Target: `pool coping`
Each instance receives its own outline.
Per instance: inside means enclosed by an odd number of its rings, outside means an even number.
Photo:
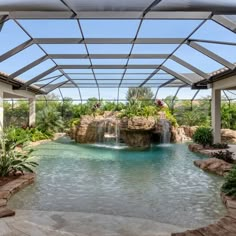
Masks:
[[[11,181],[7,183],[0,187],[0,218],[14,215],[15,213],[15,212],[11,210],[6,208],[7,204],[7,203],[12,196],[19,191],[23,189],[33,183],[34,183],[36,177],[35,173],[24,173],[24,174],[19,176],[18,178]]]
[[[207,226],[198,228],[197,229],[189,230],[186,231],[181,233],[172,233],[171,236],[217,236],[215,235],[222,236],[232,236],[236,235],[236,199],[231,197],[227,196],[221,191],[220,194],[222,201],[226,207],[227,212],[225,216],[220,219],[216,222]],[[199,152],[199,150],[191,150],[189,147],[190,151],[199,153],[204,154],[209,156],[210,152],[206,153],[202,152]]]

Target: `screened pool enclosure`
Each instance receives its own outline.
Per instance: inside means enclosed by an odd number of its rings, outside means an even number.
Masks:
[[[235,70],[236,54],[236,1],[218,0],[214,1],[190,0],[177,1],[169,0],[126,1],[104,0],[96,1],[76,0],[42,0],[38,2],[27,0],[18,1],[14,0],[0,1],[0,16],[1,27],[0,38],[1,46],[0,51],[1,91],[0,95],[3,99],[14,98],[30,98],[31,115],[30,122],[34,124],[35,116],[35,95],[53,93],[63,98],[69,97],[78,102],[84,102],[90,97],[107,100],[118,101],[124,101],[127,90],[131,87],[151,87],[156,98],[169,95],[177,96],[194,100],[204,94],[212,94],[212,122],[215,133],[215,141],[220,141],[219,133],[220,127],[220,109],[221,89],[227,99],[234,99],[236,84]]]

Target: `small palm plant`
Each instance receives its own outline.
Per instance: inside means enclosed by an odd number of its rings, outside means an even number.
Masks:
[[[38,129],[46,133],[50,133],[59,132],[57,131],[63,128],[63,123],[62,118],[57,110],[52,107],[45,107],[44,109],[38,112],[37,117],[37,125]]]
[[[36,162],[32,161],[29,160],[30,154],[31,154],[33,150],[31,149],[25,149],[25,148],[21,151],[17,151],[15,147],[22,143],[14,143],[10,142],[2,135],[0,143],[1,144],[0,149],[0,176],[3,177],[11,175],[14,175],[18,172],[22,172],[20,173],[24,174],[24,172],[31,172],[32,174],[33,170],[32,167],[36,167],[38,165]]]

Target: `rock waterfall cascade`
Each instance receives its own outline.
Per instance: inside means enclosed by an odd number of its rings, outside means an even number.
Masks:
[[[106,145],[110,145],[119,146],[120,140],[120,132],[119,123],[117,119],[111,118],[106,118],[102,120],[101,120],[97,123],[97,127],[96,131],[97,133],[97,143]]]
[[[167,144],[165,143],[170,143],[171,139],[171,126],[168,120],[166,119],[160,119],[160,124],[162,128],[161,137],[161,143]]]

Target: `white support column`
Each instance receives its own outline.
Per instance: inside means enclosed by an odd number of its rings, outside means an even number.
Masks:
[[[4,125],[3,127],[4,115],[3,100],[3,92],[0,88],[0,133],[2,132]]]
[[[36,122],[36,103],[35,98],[29,98],[29,125],[30,127],[34,127]]]
[[[214,89],[214,86],[212,89],[212,97],[211,108],[211,112],[212,126],[214,138],[214,143],[220,143],[221,141],[221,90],[219,89]]]

